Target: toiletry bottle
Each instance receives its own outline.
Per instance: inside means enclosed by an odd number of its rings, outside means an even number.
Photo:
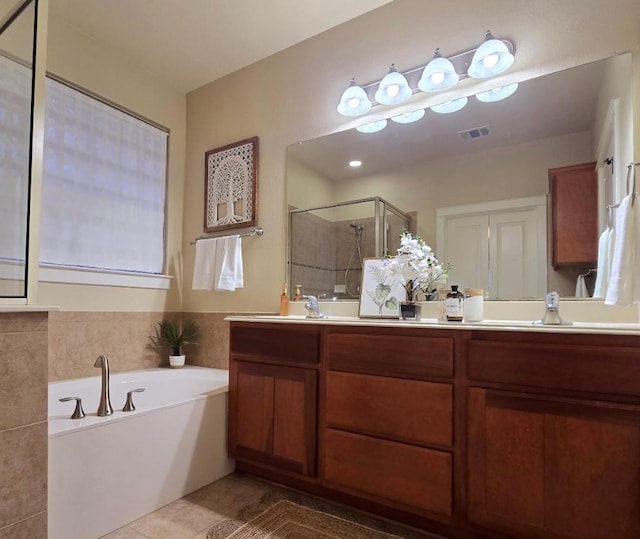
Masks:
[[[289,299],[287,293],[287,285],[285,284],[283,288],[283,291],[280,298],[280,313],[279,311],[280,316],[288,316],[289,312]]]
[[[303,299],[301,292],[301,287],[303,286],[299,284],[297,285],[296,286],[296,292],[294,297],[294,301],[299,301]]]
[[[447,321],[462,321],[464,313],[464,295],[458,291],[458,285],[452,285],[451,290],[447,295],[445,301],[445,305]]]

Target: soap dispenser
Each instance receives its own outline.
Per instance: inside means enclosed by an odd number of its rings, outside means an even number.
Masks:
[[[288,316],[289,312],[289,300],[287,292],[287,285],[285,284],[283,288],[283,291],[280,298],[280,307],[279,316]]]

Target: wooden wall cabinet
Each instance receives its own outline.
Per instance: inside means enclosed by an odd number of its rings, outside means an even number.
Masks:
[[[551,230],[552,242],[552,263],[554,268],[565,266],[594,265],[597,260],[598,222],[598,198],[596,162],[549,169],[552,226]]]

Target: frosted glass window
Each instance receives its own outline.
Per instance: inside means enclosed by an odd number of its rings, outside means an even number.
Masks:
[[[43,179],[41,241],[41,262],[55,265],[157,274],[163,272],[167,147],[166,132],[66,85],[48,78],[46,84],[45,129]]]

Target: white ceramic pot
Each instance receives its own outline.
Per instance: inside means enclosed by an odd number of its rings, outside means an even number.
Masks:
[[[185,355],[173,356],[175,355],[170,355],[169,358],[170,363],[170,367],[175,368],[179,368],[184,366],[185,364]]]

